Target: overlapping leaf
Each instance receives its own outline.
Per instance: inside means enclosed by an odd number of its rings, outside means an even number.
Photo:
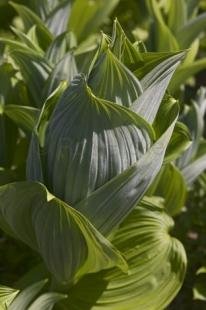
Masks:
[[[181,243],[177,240],[171,237],[169,233],[173,225],[173,221],[165,212],[158,199],[152,198],[143,201],[130,215],[120,227],[113,240],[114,244],[122,251],[128,261],[129,269],[129,275],[121,274],[118,270],[114,269],[107,272],[84,277],[69,293],[69,297],[67,301],[61,305],[61,309],[81,310],[85,309],[96,310],[102,309],[109,310],[132,310],[136,309],[153,310],[162,310],[169,304],[180,288],[184,277],[186,266],[186,258],[184,249]]]

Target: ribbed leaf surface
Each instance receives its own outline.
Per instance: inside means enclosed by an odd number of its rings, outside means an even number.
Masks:
[[[184,277],[186,266],[186,257],[184,249],[181,243],[176,239],[171,237],[168,233],[173,226],[173,220],[164,211],[160,204],[158,199],[153,198],[143,202],[134,210],[120,227],[114,238],[113,242],[123,253],[128,261],[129,269],[129,274],[125,275],[115,269],[102,274],[87,276],[81,280],[70,292],[70,296],[61,309],[82,310],[98,310],[102,309],[107,310],[134,310],[138,309],[151,310],[160,310],[165,309],[181,287]]]
[[[152,134],[152,129],[143,119],[127,109],[118,105],[105,101],[94,96],[88,87],[85,82],[84,77],[78,76],[61,98],[59,103],[54,111],[49,123],[44,150],[46,167],[46,180],[51,191],[58,197],[69,203],[73,204],[84,198],[94,190],[104,184],[109,180],[123,171],[138,160],[148,149],[150,145],[150,139],[148,134]]]

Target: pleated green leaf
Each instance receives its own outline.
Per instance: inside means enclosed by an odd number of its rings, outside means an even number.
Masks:
[[[71,82],[71,81],[77,73],[77,69],[75,59],[73,54],[69,52],[64,55],[64,56],[55,66],[48,78],[45,85],[44,94],[45,98],[47,98],[59,85],[62,81],[66,80],[67,82]]]
[[[62,59],[67,52],[75,47],[76,47],[76,39],[73,33],[71,32],[66,32],[56,37],[52,42],[46,52],[45,57],[50,63],[55,65],[56,64]]]
[[[23,5],[15,3],[10,1],[10,3],[12,6],[18,13],[21,17],[23,21],[24,25],[26,31],[30,31],[28,30],[35,25],[39,26],[42,30],[43,29],[46,40],[52,41],[52,35],[44,24],[44,22],[31,10],[27,7]]]
[[[43,149],[44,159],[45,182],[53,193],[58,197],[69,203],[73,204],[86,197],[93,191],[137,161],[148,149],[154,136],[152,127],[135,113],[125,108],[107,101],[97,98],[86,84],[84,76],[78,76],[71,84],[62,96],[53,113],[48,126],[46,136],[45,145]],[[28,166],[35,160],[35,157],[29,158]],[[33,179],[32,175],[27,176]]]
[[[10,54],[13,59],[19,67],[22,75],[26,84],[27,84],[33,99],[36,106],[37,107],[41,107],[43,102],[43,96],[42,91],[44,87],[45,82],[47,79],[51,71],[51,69],[49,65],[44,59],[44,58],[39,55],[35,53],[33,53],[25,49],[26,50],[18,49],[11,49]]]
[[[180,289],[184,279],[186,264],[186,257],[184,249],[181,243],[176,239],[171,237],[169,233],[174,224],[172,219],[164,211],[164,209],[157,198],[145,199],[122,224],[119,228],[113,240],[114,244],[120,249],[127,259],[129,267],[129,274],[125,275],[114,269],[107,272],[84,277],[77,285],[69,291],[69,299],[63,303],[59,309],[84,310],[98,310],[102,309],[107,310],[132,310],[136,309],[153,310],[160,310],[165,309]]]
[[[85,199],[75,206],[81,212],[97,227],[99,231],[105,235],[110,234],[115,227],[128,215],[140,200],[153,181],[160,169],[162,165],[166,148],[169,142],[177,117],[177,110],[175,106],[175,116],[170,117],[170,121],[173,118],[172,122],[164,133],[139,160],[125,171],[117,176],[95,191]]]
[[[66,299],[67,297],[67,295],[62,294],[58,293],[51,292],[43,294],[39,297],[29,306],[28,310],[38,310],[36,309],[45,310],[49,310],[53,309],[53,308],[55,304],[63,299]]]
[[[31,131],[33,130],[37,121],[39,114],[39,110],[35,108],[26,106],[14,105],[6,105],[4,109],[4,113],[12,120],[21,128]]]
[[[28,245],[32,248],[39,252],[49,270],[60,283],[68,284],[86,273],[95,272],[115,266],[118,266],[125,271],[127,266],[124,260],[118,251],[112,246],[110,242],[101,235],[90,223],[85,217],[65,203],[51,195],[41,183],[30,182],[17,182],[0,187],[0,223],[1,227]]]
[[[19,309],[23,310],[27,310],[29,306],[36,297],[40,292],[43,288],[47,282],[47,280],[42,280],[40,281],[35,283],[27,287],[23,290],[19,292],[19,293],[10,305],[8,310],[19,310]]]
[[[143,63],[143,59],[140,52],[138,51],[127,37],[124,32],[120,24],[117,19],[115,19],[113,27],[112,40],[111,44],[110,44],[113,54],[126,66],[131,70],[137,69],[137,67]]]
[[[96,96],[109,100],[128,107],[140,96],[143,90],[139,81],[128,68],[125,67],[110,50],[108,47],[98,58],[89,76],[88,80],[88,84]]]
[[[184,56],[184,52],[183,52],[169,58],[163,61],[152,70],[144,76],[145,77],[141,80],[141,84],[144,90],[140,97],[135,101],[131,107],[131,109],[140,115],[151,124],[154,120],[162,100],[169,83],[176,69],[180,63],[180,61]]]
[[[13,300],[18,293],[19,291],[15,289],[8,287],[0,285],[0,309],[3,310],[7,310],[7,309],[9,305]]]

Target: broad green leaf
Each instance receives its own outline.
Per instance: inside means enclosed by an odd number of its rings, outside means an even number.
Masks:
[[[64,56],[55,66],[48,78],[46,82],[44,90],[44,95],[46,99],[59,85],[62,81],[67,81],[69,84],[77,73],[77,69],[75,59],[73,54],[69,52],[64,55]]]
[[[141,81],[141,84],[144,90],[144,91],[140,96],[133,104],[131,107],[131,109],[141,116],[151,124],[154,120],[162,100],[169,83],[177,67],[180,63],[180,61],[184,55],[184,53],[180,53],[180,54],[173,56],[162,62],[158,65],[151,71],[147,74],[144,77]]]
[[[163,162],[165,151],[173,131],[177,116],[177,108],[176,111],[176,116],[174,117],[172,122],[164,133],[140,159],[126,170],[112,179],[104,185],[92,193],[86,199],[75,205],[75,208],[79,210],[104,234],[109,234],[132,210],[140,200],[153,181],[160,169]]]
[[[43,147],[44,161],[45,183],[56,196],[69,203],[73,204],[81,200],[89,195],[93,191],[115,176],[122,172],[138,160],[147,151],[154,136],[152,127],[142,118],[135,113],[124,107],[96,97],[87,85],[85,81],[85,77],[82,75],[76,77],[60,99],[53,113],[48,125],[44,148]],[[33,160],[36,164],[35,155],[29,159],[28,165],[32,165]],[[34,179],[32,175],[28,175],[28,177]]]
[[[50,45],[51,45],[53,41],[53,37],[49,34],[51,33],[48,34],[48,30],[41,25],[37,24],[34,24],[29,30],[27,34],[27,35],[33,43],[34,44],[37,46],[38,46],[42,49],[40,50],[46,51]]]
[[[30,304],[35,298],[43,288],[47,282],[47,280],[42,280],[29,286],[20,292],[15,298],[9,307],[9,309],[7,310],[19,310],[19,309],[23,310],[27,310]]]
[[[0,285],[0,309],[3,310],[5,309],[6,310],[13,300],[18,293],[19,291],[15,289],[8,287]]]
[[[47,39],[52,40],[52,36],[48,29],[46,27],[41,19],[31,10],[27,7],[23,5],[15,3],[10,1],[11,2],[9,2],[12,6],[18,13],[21,17],[23,21],[24,25],[26,31],[30,31],[28,30],[35,25],[36,25],[43,29],[44,32],[47,37]]]
[[[12,31],[15,33],[22,43],[26,44],[24,45],[26,46],[33,50],[42,54],[44,54],[41,52],[43,52],[39,45],[34,41],[27,35],[23,32],[20,30],[13,27],[11,27]]]
[[[187,80],[187,79],[196,74],[200,71],[206,68],[206,58],[202,58],[202,59],[197,60],[190,64],[184,65],[179,68],[174,75],[173,79],[171,81],[169,86],[169,90],[174,93],[175,91],[179,89],[181,84],[185,83]]]
[[[118,247],[127,259],[129,267],[129,275],[121,274],[118,270],[113,269],[103,273],[86,276],[77,283],[69,292],[69,297],[58,309],[64,310],[68,309],[75,310],[83,310],[87,309],[94,310],[132,310],[136,309],[153,310],[160,310],[165,309],[175,296],[181,287],[184,279],[186,264],[186,256],[185,251],[181,243],[176,239],[171,237],[169,233],[174,224],[173,220],[166,214],[158,199],[154,198],[144,200],[128,217],[120,226],[116,234],[113,239],[114,244]]]
[[[188,48],[191,44],[200,34],[202,32],[206,30],[206,13],[201,13],[203,14],[200,14],[196,17],[190,20],[190,21],[180,28],[176,35],[177,35],[177,39],[179,43],[181,48]]]
[[[98,0],[94,1],[82,0],[76,0],[73,5],[72,8],[68,26],[69,30],[73,31],[79,41],[81,41],[90,34],[94,33],[110,14],[118,3],[120,0]]]
[[[173,216],[179,213],[183,207],[185,202],[186,196],[186,191],[187,189],[185,181],[181,173],[177,167],[173,164],[170,164],[172,163],[164,165],[157,178],[157,184],[156,184],[154,189],[153,190],[153,195],[162,197],[165,199],[164,204],[167,211],[171,216]]]
[[[3,229],[8,227],[18,240],[19,239],[38,251],[49,270],[60,283],[67,284],[77,279],[86,273],[95,272],[115,266],[118,266],[126,271],[127,266],[124,260],[118,251],[112,246],[110,242],[101,235],[90,223],[85,217],[64,202],[56,198],[49,193],[44,186],[39,183],[31,182],[17,182],[0,187],[0,222]]]
[[[45,310],[49,310],[53,309],[53,308],[55,304],[63,299],[66,299],[67,297],[67,295],[53,292],[51,292],[43,294],[39,297],[29,306],[28,310],[38,310],[36,309]]]
[[[24,80],[26,84],[27,84],[35,104],[38,108],[42,106],[43,96],[42,92],[43,88],[51,70],[50,66],[48,64],[44,59],[44,58],[35,53],[31,53],[30,51],[24,50],[17,50],[11,49],[10,54],[12,58],[18,66],[19,67]]]
[[[12,120],[21,128],[31,131],[33,130],[38,118],[39,112],[39,110],[35,108],[24,106],[17,105],[13,105],[9,104],[11,105],[6,105],[4,109],[4,113]]]
[[[89,76],[88,80],[88,84],[91,88],[95,95],[101,98],[115,102],[121,105],[129,107],[143,92],[141,85],[138,79],[134,76],[132,72],[122,64],[110,50],[108,47],[105,52],[104,52],[98,57],[96,62]]]
[[[166,24],[162,15],[162,13],[159,7],[157,0],[149,0],[148,2],[152,13],[154,17],[155,21],[155,35],[156,49],[161,52],[176,51],[180,49],[177,41],[175,37],[169,28]]]

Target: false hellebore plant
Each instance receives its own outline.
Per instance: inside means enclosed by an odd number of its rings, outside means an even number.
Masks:
[[[167,160],[176,158],[173,149],[181,149],[181,135],[176,124],[178,115],[177,102],[168,97],[160,104],[172,75],[183,57],[184,53],[177,53],[161,61],[157,65],[144,63],[145,53],[140,53],[125,36],[119,24],[115,22],[112,39],[104,35],[101,44],[86,74],[74,74],[68,86],[63,81],[45,101],[32,136],[27,165],[27,173],[28,181],[7,184],[0,188],[0,220],[1,228],[12,236],[24,242],[41,255],[45,268],[35,269],[35,279],[40,281],[33,284],[30,276],[29,286],[21,291],[5,287],[0,288],[0,303],[9,309],[51,309],[55,304],[55,309],[86,310],[134,310],[139,309],[157,310],[164,309],[172,300],[180,288],[183,281],[186,265],[185,252],[180,242],[168,234],[174,222],[165,211],[164,202],[160,197],[143,197],[161,168],[166,153]],[[133,72],[132,67],[140,68],[144,64],[144,77],[140,79]],[[43,292],[39,292],[46,286],[45,277],[51,280]]]

